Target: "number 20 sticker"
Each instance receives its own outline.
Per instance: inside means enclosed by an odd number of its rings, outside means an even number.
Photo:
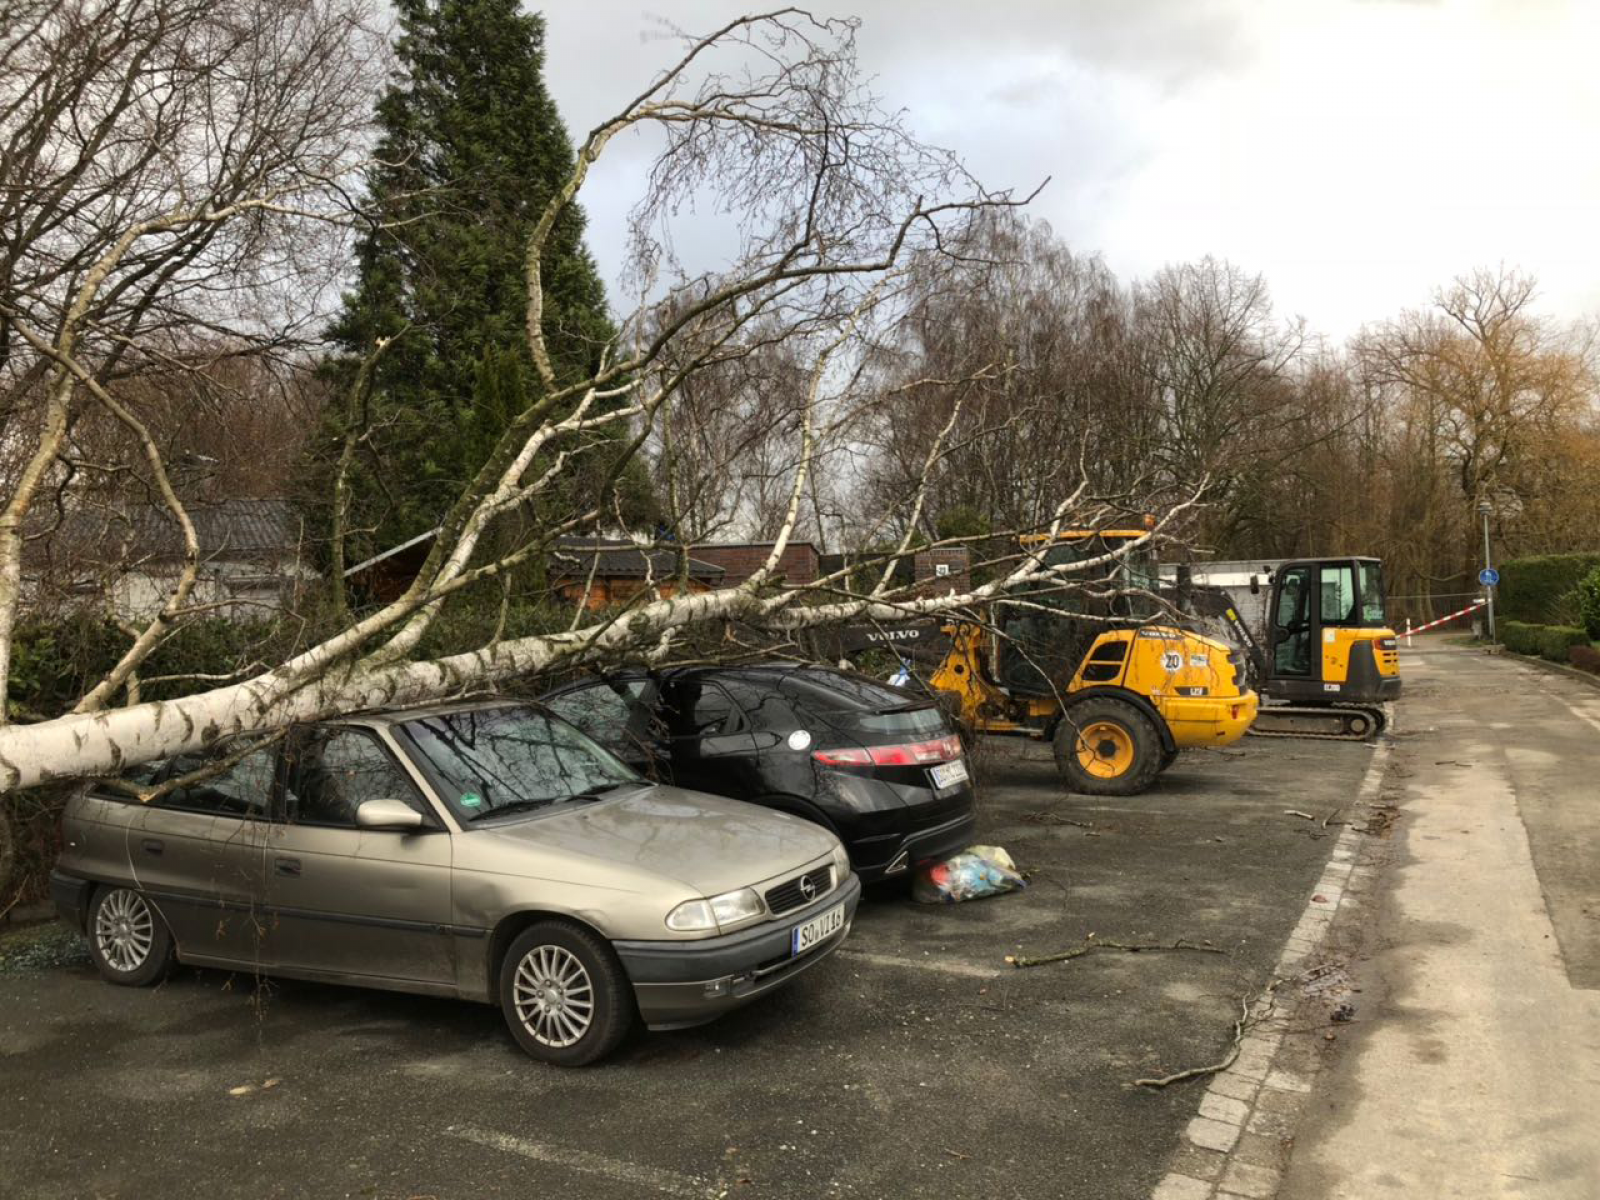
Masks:
[[[1176,671],[1182,669],[1182,657],[1181,653],[1175,652],[1164,652],[1162,661],[1164,669],[1168,671]]]

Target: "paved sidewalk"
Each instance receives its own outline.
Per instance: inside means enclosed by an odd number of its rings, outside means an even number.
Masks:
[[[1591,1200],[1600,1195],[1600,910],[1600,692],[1497,655],[1432,648],[1405,656],[1404,722],[1393,762],[1402,812],[1396,853],[1362,973],[1362,1017],[1337,1062],[1322,1075],[1297,1130],[1293,1157],[1280,1194],[1288,1200],[1372,1200],[1385,1197],[1504,1197]]]

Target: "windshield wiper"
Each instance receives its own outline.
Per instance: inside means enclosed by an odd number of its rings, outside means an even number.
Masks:
[[[573,801],[584,800],[595,800],[608,793],[637,782],[633,780],[614,780],[599,783],[573,794],[568,799]]]
[[[639,782],[635,780],[621,780],[601,782],[583,790],[561,798],[512,800],[475,814],[468,819],[474,823],[486,817],[497,816],[522,811],[547,808],[562,803],[597,800],[605,794],[620,788]]]
[[[519,799],[504,803],[474,814],[468,820],[476,822],[486,817],[497,816],[514,812],[545,808],[551,805],[554,801],[547,799]]]

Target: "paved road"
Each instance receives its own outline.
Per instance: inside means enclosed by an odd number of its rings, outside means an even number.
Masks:
[[[1215,1061],[1228,1040],[1238,998],[1261,987],[1322,872],[1334,838],[1284,808],[1327,813],[1349,802],[1373,754],[1367,745],[1250,741],[1238,752],[1187,756],[1147,796],[1105,804],[1059,794],[1045,746],[991,747],[982,766],[984,838],[1007,846],[1035,881],[1020,895],[943,909],[882,896],[865,905],[846,950],[770,999],[702,1029],[636,1038],[610,1065],[567,1073],[524,1060],[487,1007],[396,995],[183,971],[158,991],[111,989],[81,967],[0,977],[0,1197],[519,1197],[538,1194],[611,1200],[658,1195],[776,1198],[912,1196],[1145,1200],[1199,1102],[1193,1087],[1151,1093],[1130,1088],[1132,1078]],[[1098,955],[1021,972],[1005,967],[1003,955],[1076,946],[1089,933],[1128,940],[1210,939],[1229,954]]]
[[[1600,1191],[1600,849],[1600,689],[1519,662],[1441,647],[1403,657],[1407,688],[1393,766],[1392,791],[1402,812],[1387,894],[1367,938],[1362,1019],[1340,1043],[1349,1047],[1323,1076],[1300,1130],[1283,1196],[1292,1200],[1382,1200],[1387,1197],[1503,1197],[1595,1200]]]

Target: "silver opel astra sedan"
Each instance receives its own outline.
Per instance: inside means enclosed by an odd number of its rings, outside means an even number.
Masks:
[[[64,814],[65,847],[51,882],[58,911],[85,934],[102,977],[127,986],[154,983],[176,962],[498,1003],[516,1041],[533,1057],[569,1067],[591,1063],[614,1049],[636,1019],[657,1030],[701,1023],[787,982],[832,952],[848,934],[861,889],[834,835],[799,818],[736,801],[651,783],[563,720],[535,706],[495,701],[386,712],[308,725],[269,745],[231,743],[140,769],[126,780],[147,790],[177,780],[179,785],[149,803],[101,785],[78,792]]]

